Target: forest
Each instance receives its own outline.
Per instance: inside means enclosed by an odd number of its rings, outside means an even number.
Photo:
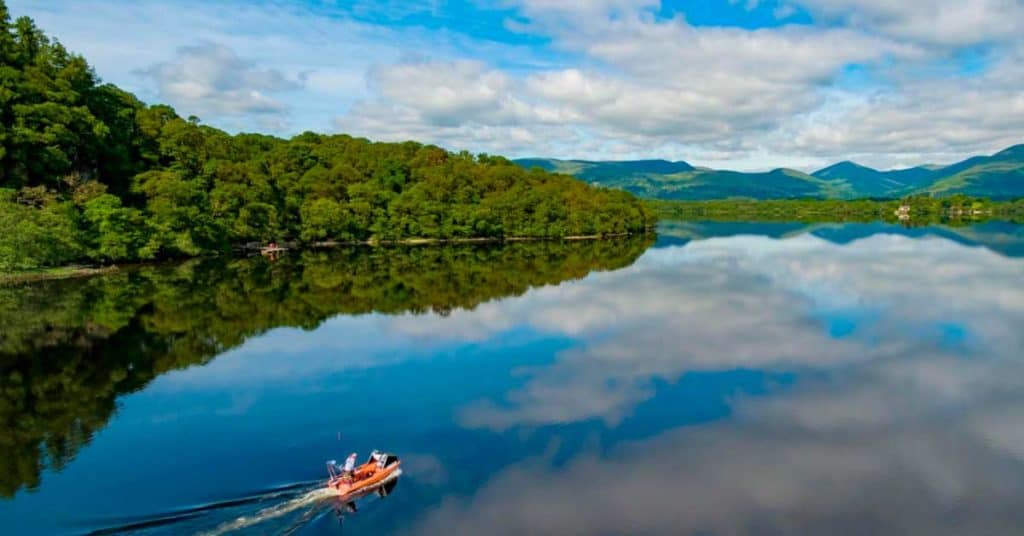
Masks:
[[[721,221],[838,222],[902,221],[909,224],[948,223],[955,224],[959,222],[966,224],[995,219],[1016,222],[1024,222],[1024,199],[1012,201],[996,201],[957,194],[946,198],[918,195],[896,200],[874,200],[870,199],[852,200],[797,199],[777,200],[729,199],[702,201],[646,201],[651,211],[661,218],[668,219]],[[902,219],[898,212],[901,207],[906,207]]]
[[[472,309],[487,301],[522,294],[531,288],[581,278],[595,270],[614,270],[630,265],[653,243],[652,234],[595,241],[544,241],[501,244],[382,247],[346,247],[305,251],[273,262],[258,256],[251,258],[211,257],[171,263],[125,267],[109,275],[82,279],[43,281],[27,285],[0,285],[0,374],[4,387],[0,392],[0,488],[0,498],[13,496],[20,490],[38,487],[43,469],[60,470],[114,415],[117,397],[141,389],[162,373],[200,364],[271,329],[286,326],[314,329],[326,319],[339,314],[448,314],[455,309]]]
[[[261,134],[231,134],[204,124],[196,117],[183,118],[167,105],[148,105],[114,85],[102,83],[85,59],[44,34],[27,16],[13,21],[4,2],[0,4],[0,272],[22,271],[81,262],[98,264],[193,256],[227,251],[240,244],[290,240],[298,243],[388,241],[421,238],[447,239],[605,235],[642,231],[654,223],[645,206],[628,193],[590,186],[570,176],[521,168],[503,157],[450,151],[414,142],[376,143],[346,135],[325,135],[308,132],[286,139]]]

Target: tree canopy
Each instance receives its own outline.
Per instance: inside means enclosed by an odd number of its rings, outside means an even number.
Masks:
[[[0,1],[0,231],[0,271],[23,270],[78,261],[105,262],[187,256],[224,250],[235,244],[276,240],[352,242],[417,238],[520,237],[554,237],[613,234],[640,231],[652,222],[646,209],[629,193],[592,187],[567,175],[524,169],[501,157],[450,151],[414,142],[376,143],[346,135],[325,135],[308,132],[288,139],[256,134],[231,134],[180,116],[167,105],[148,105],[113,85],[101,83],[86,60],[47,36],[26,16],[12,22],[4,2]]]

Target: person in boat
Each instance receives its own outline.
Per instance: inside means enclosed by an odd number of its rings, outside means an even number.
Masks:
[[[342,477],[350,481],[351,481],[354,475],[356,465],[358,456],[356,452],[352,452],[346,459],[342,468]]]
[[[384,460],[384,454],[378,450],[374,449],[370,455],[370,461],[375,463],[378,468],[383,468]]]

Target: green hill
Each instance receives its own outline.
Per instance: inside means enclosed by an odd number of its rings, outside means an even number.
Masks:
[[[846,161],[835,164],[809,174],[787,169],[755,173],[697,168],[685,162],[670,162],[663,160],[619,161],[591,161],[532,158],[516,160],[517,164],[527,168],[538,167],[549,171],[570,174],[592,184],[625,190],[645,198],[669,200],[702,200],[741,197],[760,199],[819,198],[851,199],[860,198],[896,198],[913,194],[928,194],[942,196],[960,194],[997,199],[1010,199],[1024,197],[1024,145],[1017,145],[991,156],[976,156],[948,166],[924,165],[906,169],[883,171]]]
[[[641,232],[650,224],[645,207],[628,193],[590,186],[570,176],[521,168],[503,157],[456,152],[414,142],[378,143],[341,134],[325,135],[308,132],[287,139],[255,134],[231,134],[178,115],[170,106],[145,104],[130,93],[100,81],[86,60],[45,35],[27,16],[12,22],[4,0],[0,0],[0,213],[0,272],[22,271],[79,262],[108,263],[214,254],[252,243],[280,242],[313,243],[467,239],[544,238]]]
[[[526,168],[538,167],[551,172],[571,174],[587,182],[599,182],[607,180],[626,179],[637,179],[650,176],[658,176],[689,172],[694,170],[693,166],[683,161],[674,162],[665,160],[603,161],[564,160],[533,158],[517,160],[518,164]]]
[[[818,171],[812,175],[822,178],[844,182],[860,195],[867,197],[897,197],[901,195],[923,193],[942,196],[960,194],[997,199],[1010,199],[1024,196],[1024,145],[1017,145],[990,156],[976,156],[948,166],[921,166],[904,170],[880,171],[846,161]]]
[[[848,161],[845,161],[814,172],[813,176],[836,183],[841,183],[853,197],[889,197],[895,194],[909,193],[931,182],[937,171],[922,167],[890,171],[881,171]]]
[[[841,183],[821,179],[792,169],[778,169],[767,172],[753,173],[696,168],[685,162],[669,162],[664,160],[614,161],[610,162],[527,158],[514,161],[525,168],[537,167],[549,171],[574,175],[578,178],[592,184],[625,190],[641,197],[668,200],[701,200],[734,197],[764,198],[841,197],[845,192]]]
[[[940,170],[940,178],[922,190],[927,193],[938,195],[962,194],[997,199],[1009,199],[1024,197],[1024,145],[1017,145],[989,157],[975,157]]]

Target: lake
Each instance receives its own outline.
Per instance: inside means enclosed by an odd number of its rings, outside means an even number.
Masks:
[[[1024,513],[1024,228],[995,221],[970,227],[665,222],[655,236],[588,242],[343,249],[289,254],[274,262],[260,258],[127,268],[112,275],[0,287],[0,415],[0,525],[10,534],[116,533],[463,534],[1020,534]],[[400,455],[403,473],[388,494],[360,499],[354,513],[322,491],[326,461],[376,448]]]

